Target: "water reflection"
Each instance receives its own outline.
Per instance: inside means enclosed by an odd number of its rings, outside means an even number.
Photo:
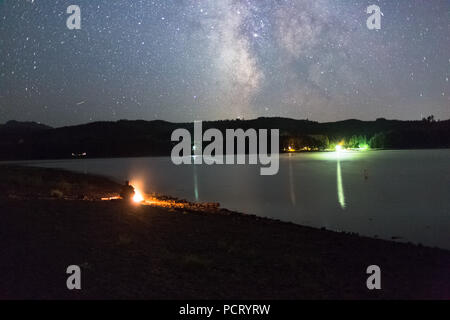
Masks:
[[[343,186],[341,170],[341,165],[339,155],[338,153],[337,158],[337,193],[338,201],[342,209],[345,209],[346,207],[345,196]]]
[[[197,165],[192,165],[193,171],[194,189],[194,198],[197,203],[199,200],[198,180],[197,167]]]
[[[294,207],[296,206],[296,199],[294,182],[292,166],[292,154],[289,154],[289,176],[289,182],[290,194],[290,198],[291,202]]]
[[[440,150],[416,150],[402,151],[392,150],[360,152],[343,151],[338,155],[334,152],[301,153],[280,155],[280,174],[271,177],[261,176],[258,166],[241,165],[229,166],[174,166],[170,157],[67,160],[26,162],[31,165],[62,168],[78,171],[108,176],[119,182],[140,178],[143,190],[174,196],[194,201],[220,202],[223,208],[305,225],[359,233],[366,236],[377,235],[384,240],[399,236],[408,241],[450,249],[450,199],[448,189],[450,173],[450,149]],[[364,168],[371,171],[361,176]]]

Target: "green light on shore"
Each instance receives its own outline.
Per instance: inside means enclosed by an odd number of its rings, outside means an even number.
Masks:
[[[364,151],[369,149],[369,145],[367,144],[360,144],[359,147],[360,150]]]

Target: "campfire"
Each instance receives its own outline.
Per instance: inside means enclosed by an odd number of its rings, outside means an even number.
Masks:
[[[136,187],[131,185],[134,191],[134,194],[131,199],[133,203],[139,204],[147,202],[146,201],[143,192],[141,192],[139,188]],[[104,197],[100,199],[103,201],[107,201],[125,199],[120,196],[112,196],[110,197]]]
[[[136,188],[135,189],[135,194],[132,199],[134,201],[132,202],[139,203],[144,202],[145,199],[144,198],[141,192],[141,191]]]
[[[153,194],[149,195],[142,192],[140,188],[133,185],[134,190],[134,194],[130,201],[134,204],[139,205],[161,207],[180,210],[185,211],[183,210],[195,211],[214,212],[219,210],[219,203],[193,203],[185,200],[181,200],[174,198]],[[102,201],[109,201],[123,199],[122,197],[118,196],[107,197],[101,198]]]

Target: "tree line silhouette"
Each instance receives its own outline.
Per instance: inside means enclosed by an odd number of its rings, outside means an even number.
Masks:
[[[159,120],[151,121],[138,120],[134,121],[121,120],[116,122],[96,122],[80,125],[55,128],[32,122],[24,122],[10,121],[0,126],[0,159],[5,160],[40,159],[56,159],[87,156],[88,157],[123,157],[146,156],[169,156],[175,142],[171,142],[171,133],[178,128],[185,128],[193,132],[193,123],[173,123]],[[223,132],[227,129],[280,129],[280,152],[291,146],[297,150],[303,149],[318,150],[332,149],[334,145],[339,144],[349,148],[356,148],[365,143],[372,148],[404,149],[421,148],[450,148],[450,120],[436,121],[432,115],[420,121],[407,121],[379,119],[372,121],[349,120],[334,122],[322,123],[306,120],[298,120],[286,118],[261,118],[250,120],[227,120],[203,122],[203,129],[216,128]]]

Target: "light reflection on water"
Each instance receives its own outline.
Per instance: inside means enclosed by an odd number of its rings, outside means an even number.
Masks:
[[[296,205],[296,198],[294,181],[292,165],[292,159],[293,155],[290,153],[289,155],[288,153],[289,161],[288,160],[289,168],[289,177],[290,195],[290,199],[293,207],[297,206]]]
[[[450,249],[450,150],[379,151],[359,152],[323,152],[280,155],[280,172],[274,176],[260,176],[259,166],[237,165],[206,166],[173,165],[169,158],[145,158],[91,159],[31,162],[43,166],[61,168],[110,176],[119,181],[139,179],[146,192],[157,192],[196,201],[220,202],[221,206],[232,210],[289,221],[300,224],[337,230],[342,230],[389,239],[397,236],[403,241],[411,241]]]
[[[193,167],[193,171],[194,187],[194,199],[197,203],[199,200],[199,196],[198,183],[197,166],[195,165],[191,167]]]
[[[346,208],[345,197],[343,186],[342,178],[341,167],[340,159],[338,157],[337,162],[337,191],[338,201],[342,209],[344,209]]]

